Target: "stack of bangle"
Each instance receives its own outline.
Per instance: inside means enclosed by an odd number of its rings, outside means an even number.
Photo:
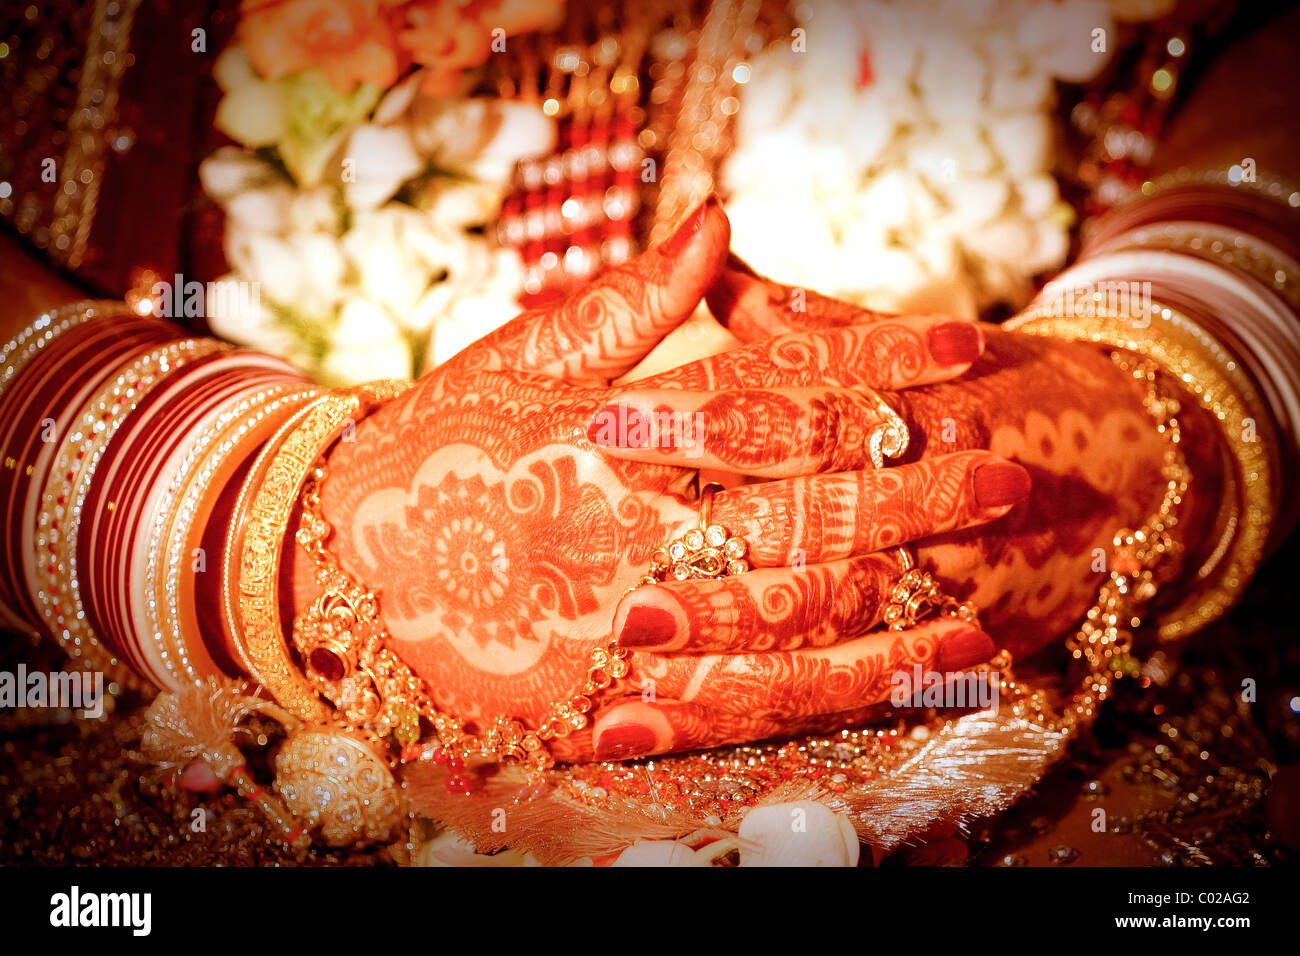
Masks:
[[[1160,619],[1159,632],[1164,639],[1185,635],[1220,616],[1243,591],[1265,553],[1295,521],[1298,503],[1281,494],[1300,477],[1300,326],[1295,319],[1300,300],[1300,245],[1294,237],[1300,216],[1300,190],[1274,179],[1234,184],[1225,173],[1197,174],[1183,171],[1144,190],[1148,195],[1116,209],[1095,231],[1080,261],[1050,283],[1025,313],[1008,323],[1008,328],[1093,342],[1144,354],[1174,376],[1218,421],[1228,458],[1217,521],[1217,544],[1194,573],[1202,586]],[[1073,296],[1062,309],[1061,290]]]
[[[179,635],[162,628],[162,618],[170,608],[180,615],[179,592],[181,578],[206,573],[205,555],[187,555],[192,566],[186,576],[176,567],[174,600],[158,586],[159,558],[166,533],[172,529],[191,451],[213,421],[257,392],[267,401],[275,395],[271,388],[303,388],[302,377],[283,361],[243,350],[221,349],[173,373],[141,402],[102,458],[101,477],[84,503],[87,512],[95,516],[92,534],[86,536],[80,550],[88,573],[96,575],[90,618],[103,630],[120,636],[130,665],[153,685],[173,690],[219,672],[199,631]]]
[[[189,687],[209,676],[239,673],[219,630],[204,626],[200,589],[219,594],[220,555],[216,552],[208,575],[209,516],[222,510],[227,486],[238,482],[260,443],[318,390],[287,362],[208,339],[184,338],[176,325],[130,312],[122,303],[84,302],[47,312],[0,350],[0,417],[13,424],[0,436],[3,543],[10,551],[0,563],[0,601],[5,624],[29,630],[38,621],[80,667],[101,670],[122,686]]]

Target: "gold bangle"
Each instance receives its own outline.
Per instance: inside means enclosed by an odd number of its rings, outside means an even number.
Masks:
[[[265,386],[224,411],[200,433],[169,482],[152,530],[145,578],[153,584],[154,596],[147,606],[153,638],[165,655],[173,689],[223,673],[208,651],[200,633],[194,605],[194,574],[184,574],[185,558],[203,537],[203,526],[197,523],[205,498],[224,487],[244,448],[261,440],[278,425],[277,416],[287,407],[291,410],[318,392],[300,382],[290,381]]]
[[[1010,330],[1108,346],[1148,357],[1178,381],[1216,420],[1237,464],[1236,483],[1241,490],[1242,506],[1234,524],[1232,515],[1227,518],[1225,538],[1216,552],[1222,559],[1207,561],[1196,573],[1204,585],[1159,617],[1159,638],[1169,640],[1191,634],[1223,615],[1239,598],[1262,560],[1275,508],[1276,465],[1269,457],[1271,424],[1266,404],[1231,353],[1220,342],[1180,312],[1153,302],[1145,315],[1105,310],[1099,302],[1092,317],[1064,316],[1033,307],[1003,325]],[[1254,441],[1246,439],[1247,431],[1256,432]]]
[[[302,489],[317,461],[347,425],[357,420],[380,403],[400,395],[411,386],[407,381],[381,381],[329,393],[313,402],[284,437],[251,498],[240,553],[238,609],[244,647],[252,677],[270,692],[277,702],[302,720],[326,721],[331,713],[291,658],[279,610],[280,569],[284,539]]]
[[[311,402],[320,397],[316,391],[302,406],[292,410],[264,443],[244,476],[238,496],[232,510],[224,542],[222,566],[222,616],[231,654],[247,675],[252,675],[253,667],[244,641],[239,612],[239,565],[243,539],[248,517],[248,507],[276,451],[285,438],[302,419],[310,408]]]

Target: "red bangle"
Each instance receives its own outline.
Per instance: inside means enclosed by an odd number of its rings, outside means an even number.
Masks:
[[[66,436],[79,409],[100,384],[114,373],[119,363],[142,348],[174,338],[175,328],[165,323],[128,317],[83,325],[55,341],[32,360],[22,373],[21,387],[9,389],[0,400],[0,419],[12,423],[0,449],[0,546],[6,549],[0,559],[2,597],[34,623],[42,620],[27,584],[25,569],[34,554],[34,536],[39,497],[60,438]]]

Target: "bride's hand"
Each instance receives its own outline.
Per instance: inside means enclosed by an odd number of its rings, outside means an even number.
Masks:
[[[877,477],[898,482],[908,469],[983,448],[1016,460],[1033,474],[1033,495],[1003,520],[917,543],[916,558],[951,592],[980,606],[983,624],[1020,660],[1058,641],[1097,596],[1097,556],[1108,554],[1115,529],[1140,525],[1163,494],[1163,442],[1143,407],[1143,388],[1094,347],[986,328],[987,349],[969,376],[885,395],[913,431],[907,466],[892,467]],[[626,756],[789,732],[791,721],[767,716],[786,702],[791,673],[810,666],[807,650],[784,655],[785,642],[825,628],[843,611],[858,608],[857,588],[838,586],[827,563],[812,573],[753,572],[741,578],[640,588],[622,600],[614,625],[627,644],[651,645],[639,632],[654,630],[666,672],[718,675],[718,647],[774,647],[778,654],[750,653],[743,664],[727,663],[741,690],[728,706],[676,700],[661,687],[657,700],[630,697],[602,711],[595,728],[598,754]],[[725,410],[729,430],[770,428],[768,408],[796,398],[782,389],[806,381],[834,382],[844,364],[838,348],[904,321],[763,279],[734,259],[721,269],[706,297],[715,316],[746,346],[625,387],[618,401],[663,410],[704,407],[698,394],[673,389],[745,389],[735,402],[708,400],[707,408]],[[900,635],[876,632],[832,647],[835,661],[819,659],[821,680],[851,683],[849,663],[879,658],[878,674],[891,674],[920,629]],[[1219,448],[1213,424],[1192,401],[1183,403],[1184,448],[1197,474],[1213,476]],[[1216,487],[1212,478],[1191,488],[1184,505],[1191,536],[1217,513]],[[603,447],[612,458],[681,464],[677,449]],[[859,710],[833,718],[811,717],[804,726],[820,730],[869,719],[874,712]],[[767,368],[735,379],[736,356],[768,356]],[[719,463],[731,471],[748,471],[757,465],[733,457]],[[979,654],[978,639],[968,635],[953,644]],[[959,670],[955,652],[933,670]],[[931,514],[923,504],[913,502],[901,514]]]
[[[321,505],[335,532],[331,546],[347,570],[376,589],[394,649],[424,678],[438,704],[463,717],[514,716],[533,723],[580,685],[591,649],[608,640],[613,608],[649,566],[651,552],[699,525],[698,503],[688,499],[698,465],[610,460],[588,438],[620,395],[606,383],[624,373],[695,308],[725,254],[730,228],[712,202],[690,218],[674,240],[607,274],[553,309],[526,315],[429,374],[410,393],[366,419],[331,454]],[[720,592],[740,601],[752,577],[755,594],[790,574],[788,564],[802,556],[812,571],[799,579],[857,595],[851,606],[804,599],[791,601],[790,614],[805,623],[768,654],[760,634],[740,631],[699,635],[692,660],[642,652],[630,655],[631,673],[615,692],[640,696],[649,688],[664,700],[789,727],[874,704],[888,695],[888,673],[917,661],[927,666],[954,654],[969,664],[992,651],[990,639],[957,620],[887,637],[861,636],[877,617],[881,591],[898,569],[872,552],[908,540],[997,518],[1012,501],[981,498],[988,474],[1019,470],[982,451],[884,471],[865,470],[863,439],[878,412],[856,386],[893,386],[949,378],[967,369],[979,346],[957,362],[941,361],[924,346],[948,319],[904,319],[891,343],[872,341],[852,328],[767,353],[750,349],[685,368],[658,384],[677,389],[715,375],[720,387],[700,391],[699,402],[735,404],[742,383],[803,390],[772,411],[772,430],[706,434],[701,451],[712,458],[773,458],[761,471],[772,480],[718,494],[715,519],[749,542],[755,572],[717,583]],[[714,728],[681,739],[691,746],[754,735],[724,716]],[[552,747],[564,759],[591,757],[593,743],[589,728]],[[810,475],[833,465],[840,474]]]

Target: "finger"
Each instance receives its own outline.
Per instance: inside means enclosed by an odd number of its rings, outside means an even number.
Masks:
[[[730,237],[730,225],[715,195],[710,197],[692,212],[668,241],[624,264],[606,270],[590,284],[555,306],[522,315],[488,340],[500,352],[502,365],[571,382],[603,382],[625,374],[652,350],[667,333],[691,316],[726,252]]]
[[[938,315],[895,316],[865,325],[795,333],[747,345],[679,367],[637,383],[642,386],[705,390],[833,385],[895,389],[944,381],[964,374],[983,351],[985,337],[977,324]]]
[[[635,588],[622,599],[613,620],[617,643],[630,650],[677,654],[758,652],[823,646],[860,637],[879,623],[891,588],[902,572],[897,560],[889,555],[874,554],[847,560],[807,566],[801,569],[780,568],[760,569],[719,579],[672,581]]]
[[[743,485],[716,494],[711,520],[748,542],[748,561],[756,567],[781,567],[799,563],[816,564],[881,551],[929,536],[996,520],[1029,494],[1030,478],[1025,468],[985,451],[972,449],[900,466]]]
[[[818,387],[783,389],[739,389],[711,392],[659,389],[637,389],[623,392],[597,412],[588,424],[588,437],[610,457],[689,468],[719,470],[771,478],[860,469],[869,464],[869,435],[890,418],[886,407],[861,390]]]
[[[613,761],[755,742],[770,738],[834,732],[843,729],[865,727],[888,717],[895,709],[888,703],[839,713],[781,720],[729,713],[698,704],[662,698],[650,701],[630,697],[612,705],[599,715],[593,726],[592,737],[595,761]]]
[[[911,682],[916,672],[950,675],[991,659],[996,649],[989,635],[958,617],[944,616],[927,619],[912,629],[897,631],[879,631],[822,648],[736,654],[653,657],[640,653],[632,654],[633,667],[643,684],[655,687],[655,696],[687,701],[722,711],[763,719],[786,719],[842,712],[885,703],[904,680]]]
[[[889,314],[873,311],[805,289],[785,285],[761,276],[732,252],[706,292],[706,301],[714,318],[742,341],[757,341],[791,333],[853,325],[861,325],[892,318]]]

